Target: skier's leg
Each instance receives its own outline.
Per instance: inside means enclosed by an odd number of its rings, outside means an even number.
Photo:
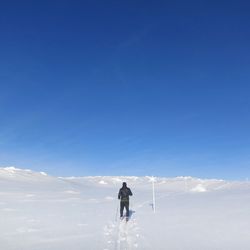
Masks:
[[[120,217],[123,217],[124,204],[125,203],[121,201],[120,204]]]
[[[125,206],[126,210],[126,216],[128,219],[129,215],[129,202],[126,202]]]

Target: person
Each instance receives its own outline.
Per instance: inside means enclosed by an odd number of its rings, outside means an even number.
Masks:
[[[123,181],[122,188],[120,188],[118,195],[118,199],[120,199],[120,218],[123,218],[123,213],[124,207],[126,210],[126,217],[128,220],[129,216],[129,196],[131,196],[133,195],[130,189],[130,188],[127,187],[127,183]]]

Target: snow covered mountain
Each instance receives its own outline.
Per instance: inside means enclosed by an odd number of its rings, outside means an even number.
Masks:
[[[220,249],[226,250],[235,249],[248,250],[250,243],[250,229],[249,225],[250,213],[250,182],[231,182],[220,180],[206,180],[189,177],[163,178],[155,178],[154,182],[156,198],[156,214],[152,208],[152,177],[103,176],[85,177],[52,177],[43,172],[37,172],[11,167],[6,168],[0,168],[0,211],[1,215],[0,232],[0,245],[3,250],[76,250],[146,249],[183,249],[187,250]],[[119,220],[119,203],[117,197],[117,193],[123,181],[126,181],[134,194],[130,201],[131,218],[127,223]]]

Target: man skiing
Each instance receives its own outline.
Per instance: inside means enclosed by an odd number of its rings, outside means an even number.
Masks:
[[[125,206],[126,212],[126,218],[128,221],[129,215],[129,196],[132,196],[132,192],[131,191],[129,187],[128,189],[126,182],[123,182],[122,187],[119,191],[118,195],[118,199],[120,199],[120,218],[123,218],[123,211]]]

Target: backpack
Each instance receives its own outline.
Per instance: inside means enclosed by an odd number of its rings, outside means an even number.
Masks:
[[[120,191],[120,197],[122,201],[128,201],[129,200],[129,196],[131,192],[128,188],[121,188]]]

